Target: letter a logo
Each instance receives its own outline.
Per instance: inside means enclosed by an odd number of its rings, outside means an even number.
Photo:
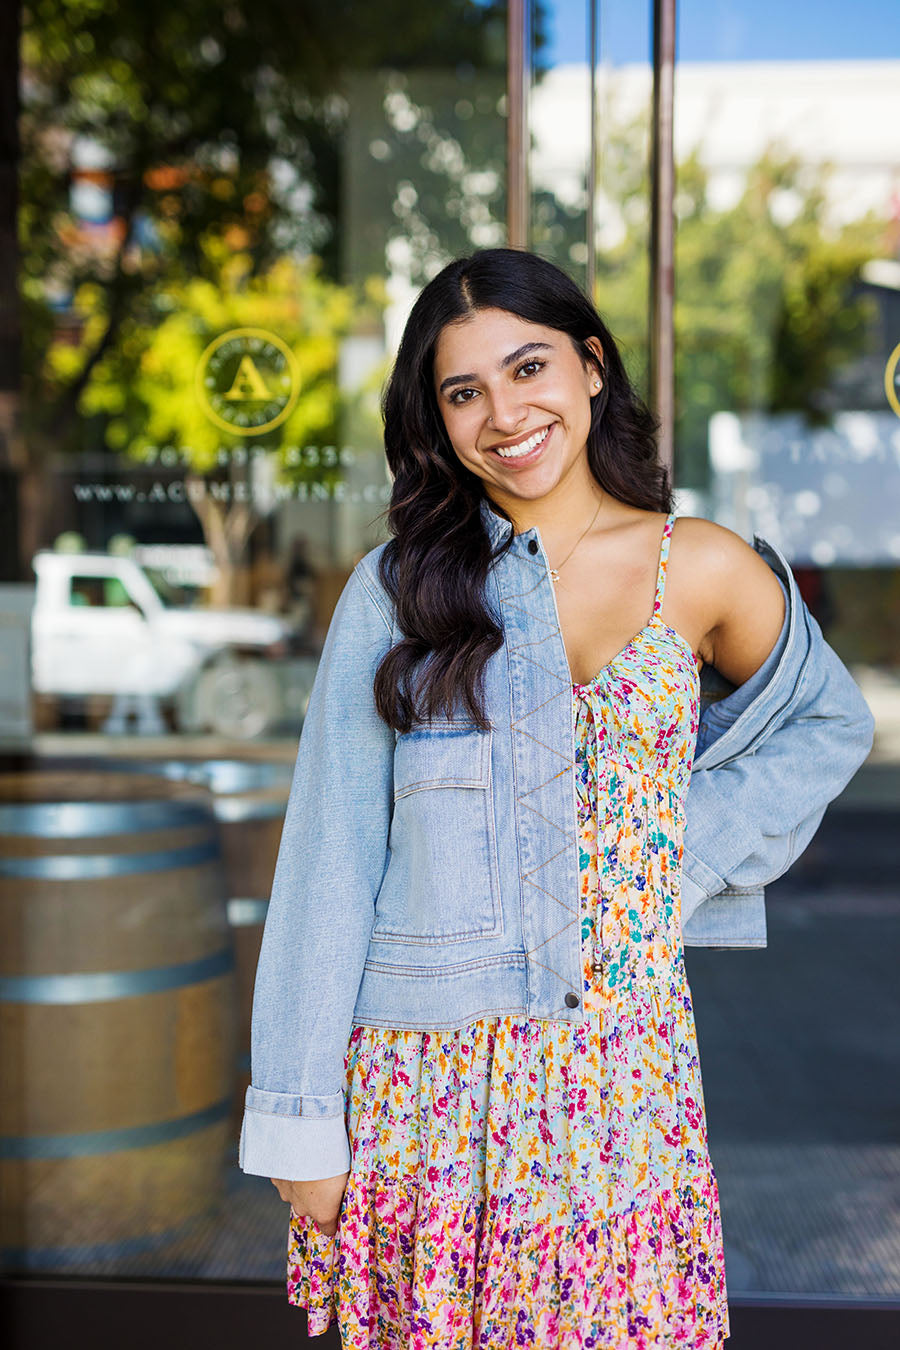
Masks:
[[[245,354],[241,359],[231,387],[221,396],[228,401],[241,401],[254,400],[265,401],[271,397],[270,393],[257,367],[249,354]]]
[[[282,424],[296,405],[300,390],[299,367],[293,351],[277,334],[254,328],[229,330],[213,340],[202,354],[195,371],[195,389],[204,414],[220,429],[248,437],[260,435]]]

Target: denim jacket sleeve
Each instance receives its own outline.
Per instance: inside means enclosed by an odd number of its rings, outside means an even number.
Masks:
[[[394,732],[377,714],[372,693],[375,670],[392,642],[392,628],[373,587],[358,564],[341,594],[329,626],[300,735],[255,982],[251,1037],[252,1076],[246,1095],[239,1156],[240,1168],[249,1173],[292,1180],[322,1179],[350,1170],[342,1091],[344,1059],[374,916],[374,902],[385,871],[392,804]]]
[[[717,727],[695,761],[686,798],[682,883],[682,926],[708,899],[722,894],[756,892],[782,875],[810,843],[831,800],[838,795],[870,752],[875,721],[854,679],[823,636],[820,627],[802,599],[792,578],[786,579],[787,611],[781,637],[761,670],[754,675],[752,697],[743,686],[711,712]]]

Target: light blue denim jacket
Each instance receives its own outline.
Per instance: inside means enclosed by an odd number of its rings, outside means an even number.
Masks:
[[[546,555],[537,528],[521,532],[488,573],[488,601],[502,620],[505,641],[485,667],[484,689],[490,728],[483,732],[462,714],[396,734],[376,714],[371,687],[382,656],[401,636],[377,571],[380,544],[358,562],[339,599],[325,641],[300,738],[256,977],[252,1027],[252,1083],[246,1094],[239,1163],[246,1172],[295,1180],[324,1178],[350,1169],[342,1080],[348,1039],[354,1024],[417,1029],[457,1028],[483,1016],[516,1014],[581,1024],[582,969],[572,684]],[[782,634],[762,668],[736,691],[708,665],[701,672],[701,723],[687,796],[680,891],[683,941],[688,945],[752,949],[766,945],[764,886],[784,873],[812,839],[829,802],[841,791],[871,749],[874,723],[861,693],[804,603],[783,554],[758,535],[752,544],[780,579],[787,603]],[[483,499],[481,515],[495,545],[513,528]]]

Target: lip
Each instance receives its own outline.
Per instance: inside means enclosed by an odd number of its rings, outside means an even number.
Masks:
[[[527,454],[519,457],[508,458],[499,454],[496,447],[490,447],[486,453],[493,455],[503,465],[510,467],[527,466],[536,460],[545,450],[551,437],[556,423],[549,423],[547,427],[547,431],[542,441],[531,451]],[[540,428],[535,429],[520,436],[514,441],[499,444],[501,449],[511,449],[527,440],[536,433]]]

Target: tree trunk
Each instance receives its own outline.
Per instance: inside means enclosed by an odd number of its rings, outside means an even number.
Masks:
[[[188,499],[197,515],[203,532],[205,542],[213,555],[218,574],[212,589],[211,603],[215,605],[230,605],[247,603],[248,598],[241,586],[242,565],[248,540],[258,521],[251,504],[246,502],[223,503],[210,493],[208,481],[199,474],[188,473],[185,480]]]

